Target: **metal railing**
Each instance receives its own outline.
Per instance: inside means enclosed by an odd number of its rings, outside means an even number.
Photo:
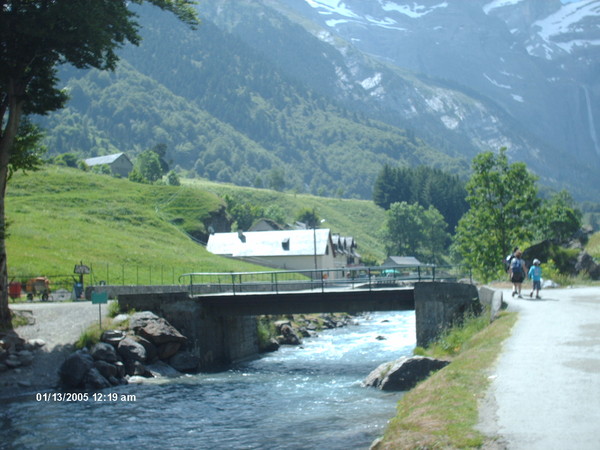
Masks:
[[[287,270],[252,272],[230,272],[208,273],[203,272],[182,274],[179,278],[179,284],[188,286],[190,295],[201,295],[226,293],[234,295],[249,292],[268,292],[275,293],[299,290],[319,290],[323,292],[327,289],[362,289],[369,290],[400,286],[422,281],[455,281],[460,278],[465,278],[465,273],[455,267],[444,267],[430,265],[408,266],[347,267],[345,268],[309,270]]]

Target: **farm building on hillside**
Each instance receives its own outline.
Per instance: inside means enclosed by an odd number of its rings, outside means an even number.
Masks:
[[[425,265],[418,260],[418,259],[413,256],[390,256],[383,262],[382,266],[408,267],[417,267]]]
[[[102,165],[107,165],[110,169],[113,175],[121,176],[127,178],[133,167],[133,165],[129,158],[123,153],[116,153],[118,154],[106,155],[87,159],[83,162],[89,167],[92,167]]]
[[[246,232],[218,233],[210,235],[206,249],[213,254],[241,259],[269,267],[286,270],[304,270],[341,268],[346,266],[346,257],[336,252],[331,233],[329,229],[309,229],[307,230],[283,230]]]

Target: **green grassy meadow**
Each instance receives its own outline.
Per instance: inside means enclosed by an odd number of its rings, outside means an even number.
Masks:
[[[9,223],[7,245],[9,276],[53,276],[73,274],[74,265],[82,262],[92,268],[95,278],[110,282],[129,284],[137,281],[145,283],[149,273],[154,272],[154,282],[159,283],[158,273],[169,273],[169,284],[174,274],[194,271],[232,271],[257,269],[254,266],[214,256],[192,240],[184,231],[185,227],[203,227],[202,220],[223,206],[221,200],[214,195],[197,189],[146,185],[81,171],[50,166],[39,172],[15,175],[9,182],[6,200],[7,216]]]
[[[218,272],[260,270],[264,268],[212,255],[203,247],[190,238],[189,233],[203,232],[212,215],[223,214],[224,203],[221,196],[227,193],[261,205],[280,204],[290,222],[302,207],[315,207],[320,217],[327,219],[324,226],[344,235],[355,236],[359,245],[359,252],[383,259],[383,250],[376,233],[382,225],[384,212],[369,201],[332,199],[223,185],[197,180],[185,181],[182,186],[147,185],[64,167],[46,166],[40,172],[16,173],[8,184],[6,202],[8,225],[7,247],[9,278],[22,280],[34,276],[46,276],[50,278],[73,277],[74,265],[82,263],[92,268],[93,273],[86,276],[85,283],[104,281],[110,284],[169,284],[178,282],[179,275],[189,272]]]

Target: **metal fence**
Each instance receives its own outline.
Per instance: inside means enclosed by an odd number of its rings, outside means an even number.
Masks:
[[[81,298],[84,287],[104,285],[121,286],[183,285],[188,287],[191,294],[195,295],[209,292],[230,292],[237,293],[249,291],[287,291],[295,289],[322,289],[338,287],[363,288],[375,288],[391,284],[408,283],[417,281],[466,279],[472,282],[470,270],[464,267],[424,265],[408,267],[398,266],[351,267],[331,269],[307,270],[280,270],[257,272],[230,272],[214,273],[195,271],[188,267],[95,264],[90,266],[90,273],[83,275],[83,285],[79,274],[9,274],[9,292],[14,301],[22,297],[34,300],[43,299],[43,293],[38,289],[33,292],[26,286],[30,280],[44,277],[48,279],[49,300],[63,300]]]
[[[196,295],[222,293],[230,293],[234,295],[245,292],[274,292],[298,290],[320,290],[346,288],[375,289],[409,284],[420,281],[455,281],[466,278],[472,283],[471,272],[467,269],[456,267],[442,267],[430,265],[412,266],[414,267],[398,266],[356,267],[333,269],[305,270],[286,270],[255,272],[226,272],[216,273],[198,272],[186,273],[180,276],[178,280],[179,284],[188,286],[189,294]]]

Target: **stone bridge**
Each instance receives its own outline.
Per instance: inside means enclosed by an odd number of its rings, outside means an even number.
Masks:
[[[119,294],[118,299],[121,310],[151,311],[165,318],[189,339],[191,351],[201,358],[201,370],[211,370],[245,359],[255,357],[259,351],[256,316],[263,315],[339,312],[353,312],[415,310],[417,346],[425,346],[467,311],[479,310],[481,306],[479,292],[475,285],[449,282],[417,282],[411,287],[401,286],[375,289],[370,286],[366,289],[336,289],[316,291],[270,292],[256,292],[198,295],[190,295],[189,291],[169,292],[154,292]]]

